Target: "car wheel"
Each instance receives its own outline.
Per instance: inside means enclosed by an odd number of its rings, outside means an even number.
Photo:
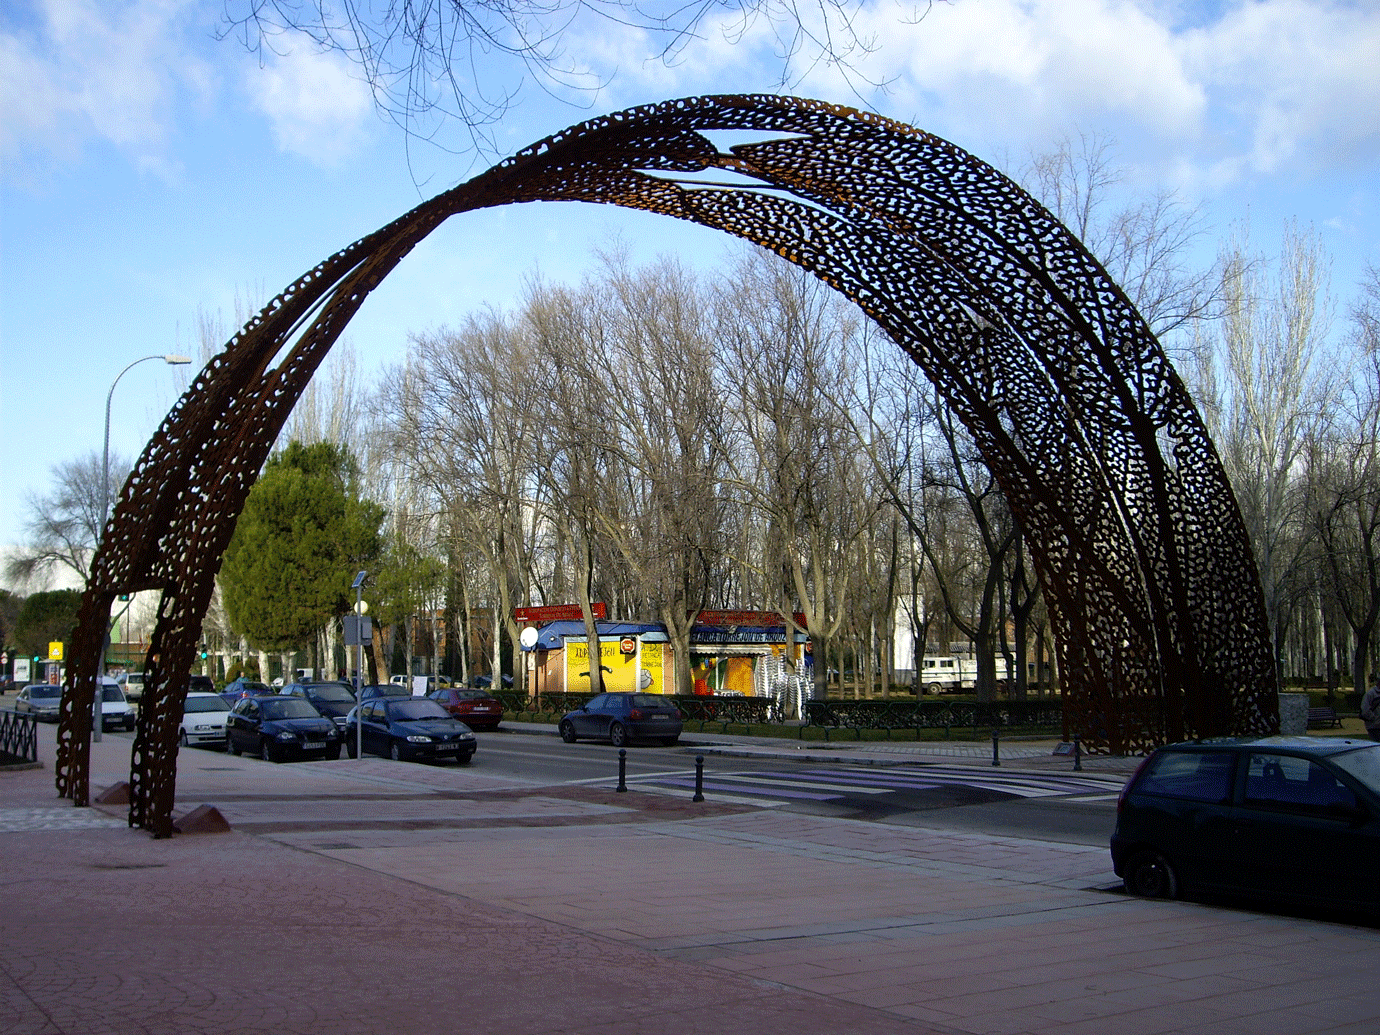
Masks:
[[[466,754],[457,755],[457,762],[462,765],[470,765],[473,758],[473,753]]]
[[[357,753],[355,741],[352,737],[346,742],[346,749],[349,759],[357,759]]]
[[[337,744],[332,747],[327,749],[326,756],[325,756],[327,760],[339,760],[341,756],[341,746]]]
[[[400,744],[394,740],[390,747],[390,756],[393,761],[403,761],[403,753]]]
[[[185,730],[181,730],[179,734],[179,746],[180,750],[185,750],[189,748],[188,736]]]
[[[611,725],[609,733],[611,742],[614,747],[623,747],[627,742],[627,735],[625,727],[621,724],[616,722]]]
[[[662,737],[663,746],[673,746],[678,743],[679,737],[677,736]]]
[[[262,760],[277,763],[281,761],[281,755],[273,744],[269,739],[265,738],[262,742],[261,749]]]
[[[233,738],[227,735],[227,749],[232,755],[237,757],[241,755],[242,750],[238,744]]]
[[[1177,876],[1171,864],[1161,853],[1153,850],[1141,850],[1128,861],[1124,883],[1129,892],[1140,897],[1173,899],[1178,897],[1179,890]]]
[[[926,690],[927,694],[932,695],[939,695],[942,690],[941,684],[934,682],[929,684]]]
[[[572,723],[565,721],[559,725],[559,732],[562,740],[566,743],[575,743],[577,738]]]

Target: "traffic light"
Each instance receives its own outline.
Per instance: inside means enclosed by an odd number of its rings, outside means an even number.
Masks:
[[[206,644],[202,643],[200,650],[200,658],[204,661],[208,656],[208,652]]]

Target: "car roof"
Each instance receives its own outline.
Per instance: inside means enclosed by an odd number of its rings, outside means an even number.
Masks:
[[[1380,745],[1367,739],[1335,737],[1317,737],[1290,735],[1276,735],[1264,737],[1213,738],[1167,745],[1161,750],[1186,751],[1200,750],[1206,747],[1221,747],[1242,749],[1259,748],[1292,751],[1319,756],[1329,756],[1358,750],[1368,747],[1380,747]]]
[[[189,691],[186,695],[187,698],[208,698],[212,697],[221,698],[222,694],[218,693],[206,691]]]

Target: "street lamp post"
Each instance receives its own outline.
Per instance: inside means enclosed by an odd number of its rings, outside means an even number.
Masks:
[[[363,671],[364,641],[361,628],[363,624],[362,586],[367,577],[367,571],[359,571],[352,584],[352,588],[357,592],[356,610],[357,662],[355,685],[356,689],[355,729],[356,747],[356,758],[362,761],[362,701]]]
[[[104,538],[109,509],[109,450],[111,411],[114,390],[122,377],[134,366],[146,361],[160,359],[170,365],[183,365],[191,363],[190,357],[173,354],[154,354],[135,360],[120,371],[112,383],[106,399],[103,456],[100,537]],[[103,682],[106,667],[109,629],[102,646],[101,658],[98,674],[98,688],[93,705],[93,740],[99,742],[102,738],[103,716],[102,712]]]

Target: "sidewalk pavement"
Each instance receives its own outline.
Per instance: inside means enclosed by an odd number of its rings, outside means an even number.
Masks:
[[[44,769],[0,773],[0,850],[6,887],[0,928],[0,1032],[24,1035],[127,1033],[425,1033],[457,1029],[493,1033],[783,1033],[1227,1033],[1373,1032],[1380,1017],[1369,979],[1380,941],[1377,929],[1186,903],[1140,901],[1104,890],[1114,882],[1105,848],[809,816],[593,785],[546,786],[485,771],[484,749],[500,750],[505,733],[485,734],[472,767],[433,767],[375,759],[281,765],[194,749],[180,755],[177,814],[214,803],[235,828],[228,834],[189,834],[159,842],[125,826],[122,809],[71,809],[52,790],[52,727],[42,728]],[[93,788],[127,778],[129,739],[118,735],[93,746]],[[657,757],[686,764],[712,747],[746,751],[736,740]]]

